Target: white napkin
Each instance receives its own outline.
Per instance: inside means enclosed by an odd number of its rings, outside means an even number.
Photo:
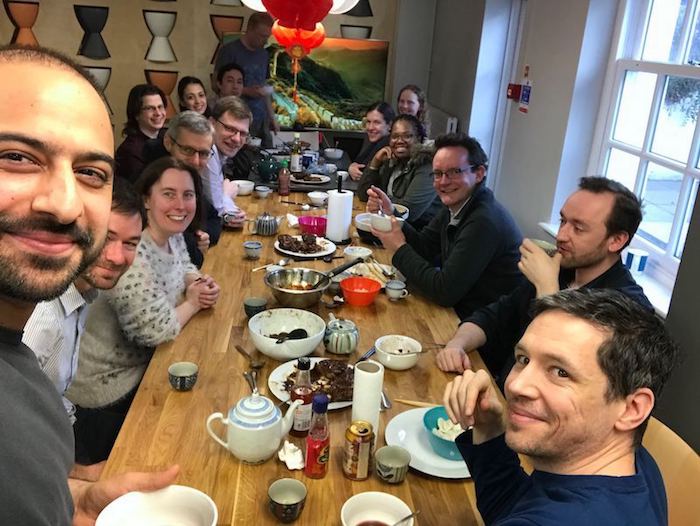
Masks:
[[[287,212],[286,216],[288,224],[291,228],[295,228],[298,227],[299,221],[298,217],[295,215]]]
[[[304,461],[301,449],[288,441],[286,439],[283,446],[278,452],[278,457],[280,461],[284,462],[289,470],[300,470],[304,468]]]

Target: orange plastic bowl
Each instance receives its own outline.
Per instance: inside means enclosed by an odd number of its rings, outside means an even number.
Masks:
[[[366,306],[372,304],[379,291],[381,290],[381,283],[374,279],[363,277],[351,277],[345,279],[340,282],[340,286],[345,300],[348,304],[355,306]]]

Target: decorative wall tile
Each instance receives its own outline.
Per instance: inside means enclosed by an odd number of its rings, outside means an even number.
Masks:
[[[176,62],[177,58],[175,54],[168,38],[175,24],[177,16],[177,12],[154,11],[144,10],[143,15],[147,26],[153,37],[150,44],[145,58],[150,61],[163,63]]]
[[[242,2],[239,0],[211,0],[211,4],[213,5],[230,6],[242,6]]]
[[[146,81],[150,84],[157,86],[165,93],[168,103],[168,107],[166,113],[166,118],[170,119],[177,113],[171,97],[172,92],[175,88],[179,73],[175,71],[144,70]]]
[[[39,10],[39,4],[35,2],[25,1],[13,1],[5,0],[4,3],[8,16],[15,27],[15,30],[10,43],[13,43],[30,46],[38,46],[38,42],[32,30],[37,18]]]
[[[224,33],[235,33],[241,31],[244,18],[237,16],[210,15],[210,19],[213,30],[217,38],[217,46],[211,59],[210,63],[214,63],[216,57],[221,46],[221,41]]]
[[[83,66],[95,79],[106,102],[110,112],[112,115],[114,113],[104,92],[108,84],[111,77],[112,68],[108,67]]]
[[[351,25],[347,25],[341,24],[341,35],[343,38],[354,39],[369,39],[371,35],[372,30],[372,26]]]
[[[74,5],[74,12],[79,23],[84,32],[85,32],[79,47],[78,54],[93,59],[105,59],[111,56],[100,33],[104,29],[109,13],[109,7],[94,6]]]

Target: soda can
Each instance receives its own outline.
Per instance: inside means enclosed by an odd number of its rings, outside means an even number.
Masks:
[[[375,436],[373,431],[372,424],[366,421],[358,420],[352,422],[346,431],[343,452],[343,470],[346,477],[353,480],[364,480],[369,477],[371,470]]]

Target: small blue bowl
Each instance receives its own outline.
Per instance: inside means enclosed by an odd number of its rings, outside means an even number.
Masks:
[[[444,406],[436,406],[425,413],[423,419],[423,423],[429,438],[429,441],[432,448],[438,455],[446,459],[464,461],[454,441],[450,441],[442,438],[434,434],[432,430],[438,427],[438,418],[449,419]]]

